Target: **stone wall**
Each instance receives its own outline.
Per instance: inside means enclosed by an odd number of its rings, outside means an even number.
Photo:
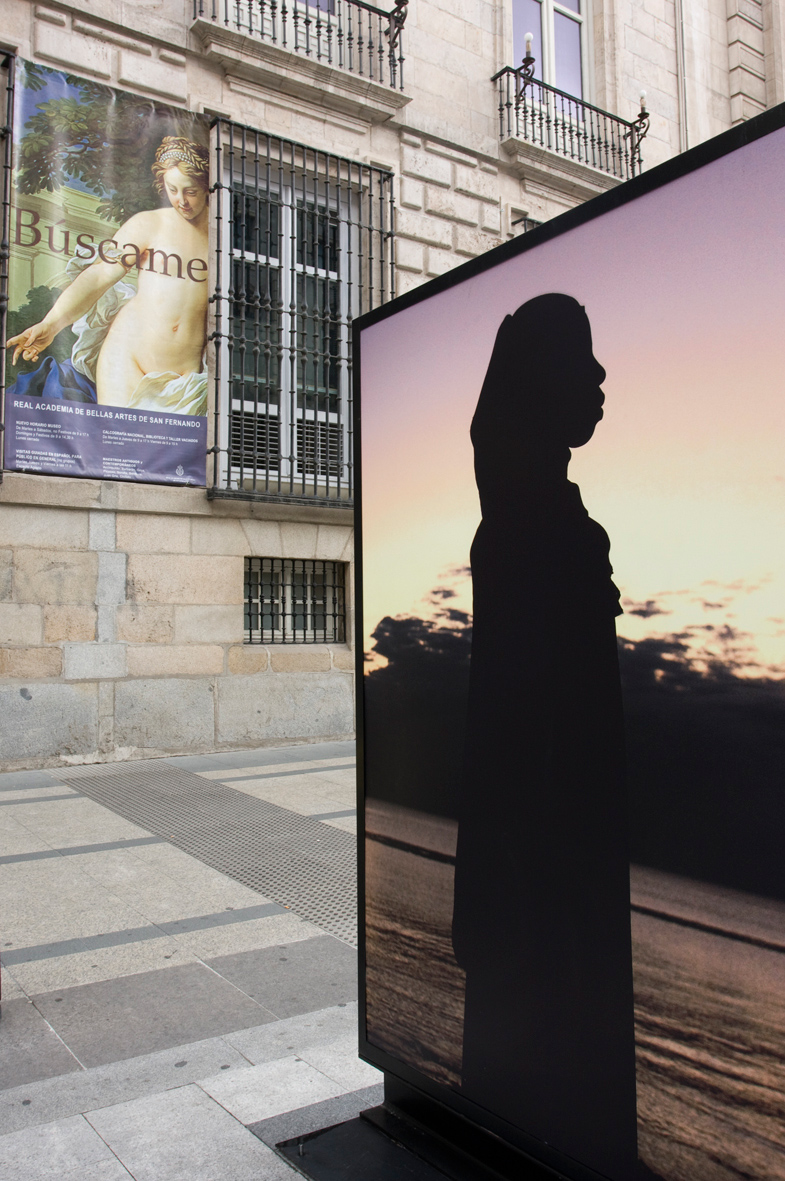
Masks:
[[[351,510],[209,500],[200,490],[9,475],[0,491],[0,761],[7,766],[33,766],[345,736],[353,732],[353,649],[347,645],[257,647],[243,644],[243,556],[351,560]],[[225,117],[269,133],[387,169],[395,175],[397,290],[404,292],[519,234],[524,217],[543,222],[619,182],[602,173],[512,137],[501,141],[494,73],[512,62],[512,0],[411,0],[404,35],[406,84],[402,92],[244,35],[219,21],[194,18],[192,0],[5,1],[2,45],[29,58],[189,109]],[[586,98],[612,113],[632,121],[645,88],[652,127],[642,149],[647,168],[785,97],[785,0],[591,0],[588,17],[590,43]]]
[[[246,506],[209,501],[197,490],[6,474],[0,493],[0,762],[7,768],[239,748],[354,734],[352,616],[348,620],[349,643],[265,646],[243,643],[244,556],[313,558],[352,563],[351,512],[338,509],[317,511],[266,505],[261,519]]]

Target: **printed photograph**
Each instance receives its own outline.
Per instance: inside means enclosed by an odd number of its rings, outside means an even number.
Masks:
[[[368,1043],[537,1140],[617,1181],[656,1176],[668,1181],[785,1180],[785,797],[782,768],[785,761],[785,401],[785,276],[779,261],[785,236],[785,133],[779,131],[364,329],[361,336],[366,890],[365,940]]]

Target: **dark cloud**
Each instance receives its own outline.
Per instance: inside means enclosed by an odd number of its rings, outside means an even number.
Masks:
[[[759,894],[785,898],[785,874],[782,869],[782,849],[785,844],[785,794],[782,789],[782,767],[785,763],[785,683],[761,670],[761,675],[749,676],[750,661],[745,652],[746,634],[728,626],[709,633],[697,626],[665,637],[650,637],[640,641],[619,640],[632,823],[631,859],[658,869]],[[700,635],[711,641],[715,654],[695,650]]]
[[[708,692],[731,682],[751,683],[750,670],[758,670],[765,681],[766,668],[756,659],[753,636],[726,623],[721,625],[702,624],[693,625],[664,637],[649,637],[636,642],[620,635],[618,642],[622,676],[630,686],[658,685],[662,690]],[[710,641],[713,647],[700,646]],[[743,670],[744,678],[738,675]]]
[[[471,646],[470,616],[465,612],[449,608],[439,614],[448,618],[453,626],[444,626],[436,619],[425,620],[418,617],[386,617],[381,620],[372,634],[375,653],[385,658],[396,675],[409,671],[416,675],[419,666],[424,662],[430,663],[442,660],[464,662],[468,665]]]
[[[672,612],[661,607],[657,603],[655,599],[649,599],[644,602],[637,602],[625,598],[622,602],[625,612],[630,615],[638,616],[644,618],[649,618],[654,616],[672,614]]]
[[[444,600],[457,597],[457,592],[447,587],[437,587],[428,594],[428,600],[432,602],[436,602],[440,600]]]
[[[785,793],[782,788],[782,768],[785,763],[785,682],[763,669],[751,677],[750,637],[736,626],[719,624],[696,624],[664,636],[632,640],[621,635],[618,642],[624,704],[631,811],[631,854],[634,861],[670,872],[785,900],[782,850],[785,845]],[[388,664],[365,675],[366,787],[370,796],[438,815],[455,816],[463,765],[472,633],[470,613],[446,605],[433,617],[384,617],[374,631],[375,650]]]
[[[447,608],[439,613],[440,618],[450,619],[450,622],[459,624],[463,628],[468,629],[472,622],[472,616],[467,612],[463,610],[455,608]]]
[[[429,620],[413,616],[381,619],[373,633],[374,653],[387,659],[387,665],[370,671],[364,678],[364,707],[366,731],[366,786],[371,796],[436,814],[455,816],[462,763],[467,708],[472,628],[469,613],[448,606]]]

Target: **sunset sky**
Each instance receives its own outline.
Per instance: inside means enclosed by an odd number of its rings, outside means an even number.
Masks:
[[[691,652],[733,653],[738,666],[752,675],[785,675],[785,131],[781,130],[660,189],[364,330],[362,336],[363,526],[366,641],[383,615],[432,615],[427,593],[446,582],[461,593],[452,603],[470,608],[470,581],[449,573],[466,565],[479,514],[468,431],[498,327],[504,316],[535,295],[556,290],[574,296],[585,306],[592,326],[595,355],[607,371],[605,415],[590,443],[574,453],[569,477],[579,484],[585,506],[611,537],[611,561],[628,610],[618,621],[618,632],[632,639],[688,631]]]

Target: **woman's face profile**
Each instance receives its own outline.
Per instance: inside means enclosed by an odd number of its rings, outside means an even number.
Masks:
[[[172,167],[164,175],[164,187],[167,198],[174,209],[187,221],[192,221],[199,217],[207,203],[207,190],[197,182],[195,178],[181,171],[179,167]]]
[[[581,348],[580,354],[575,357],[575,366],[571,365],[558,394],[560,426],[563,430],[563,441],[571,448],[583,446],[592,438],[595,428],[602,418],[605,396],[601,386],[607,373],[595,358],[589,341],[588,345]]]

